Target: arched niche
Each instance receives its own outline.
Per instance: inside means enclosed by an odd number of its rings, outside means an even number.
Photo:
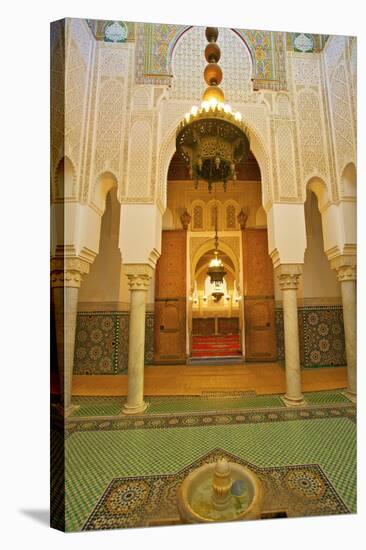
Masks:
[[[57,165],[54,178],[55,185],[54,186],[54,194],[56,199],[61,198],[76,198],[76,172],[73,163],[69,157],[65,156],[60,159]]]
[[[118,186],[118,181],[116,176],[110,171],[106,171],[99,175],[96,180],[96,184],[94,190],[93,202],[101,214],[103,214],[105,207],[107,194],[109,193],[111,189]]]
[[[341,180],[342,184],[342,196],[347,197],[355,198],[356,196],[357,188],[356,190],[357,184],[357,179],[356,168],[353,162],[346,165],[343,171]]]
[[[237,217],[240,209],[238,204],[234,199],[226,200],[223,206],[223,227],[227,230],[234,230],[238,229],[238,224]]]
[[[202,199],[197,199],[191,202],[191,223],[190,227],[192,231],[202,231],[206,229],[206,204]]]
[[[306,185],[306,189],[314,193],[317,199],[318,205],[320,212],[328,204],[330,200],[329,198],[329,194],[327,186],[324,180],[320,177],[315,176],[310,179]]]

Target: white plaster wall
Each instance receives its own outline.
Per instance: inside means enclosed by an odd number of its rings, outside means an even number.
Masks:
[[[119,244],[123,258],[123,263],[130,264],[147,263],[154,267],[157,259],[161,252],[162,215],[156,205],[144,204],[123,204],[121,207],[121,218]]]
[[[267,214],[268,230],[268,240],[269,252],[277,263],[288,264],[302,264],[304,260],[304,254],[306,246],[306,239],[304,209],[303,204],[286,204],[274,203]]]

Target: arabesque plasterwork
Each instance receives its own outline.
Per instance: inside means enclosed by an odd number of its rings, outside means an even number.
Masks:
[[[175,151],[175,131],[180,120],[193,104],[199,102],[204,86],[202,75],[204,36],[203,29],[178,25],[135,24],[133,38],[121,43],[106,42],[96,38],[86,20],[66,20],[64,38],[61,25],[53,44],[53,95],[52,178],[53,200],[78,201],[101,212],[95,198],[104,173],[112,174],[117,184],[117,196],[121,203],[157,204],[162,214],[166,208],[167,174],[170,161]],[[330,201],[337,201],[343,196],[342,179],[346,166],[356,163],[356,41],[354,37],[329,36],[310,53],[295,51],[286,44],[286,33],[232,29],[220,29],[224,80],[222,84],[228,101],[240,112],[248,128],[252,151],[260,167],[263,207],[268,212],[273,203],[302,203],[306,197],[306,186],[313,177],[322,180],[327,188]],[[67,156],[74,172],[72,196],[57,198],[55,173],[63,154]],[[65,73],[65,142],[61,138],[63,131],[62,113],[57,110],[55,101],[62,99],[63,69]],[[235,78],[238,70],[242,78]],[[229,51],[235,52],[230,59]]]

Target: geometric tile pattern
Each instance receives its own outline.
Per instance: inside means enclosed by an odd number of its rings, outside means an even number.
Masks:
[[[313,47],[311,50],[307,50],[306,54],[312,51],[317,53],[323,50],[327,39],[328,35],[311,34],[305,33],[310,36],[313,42]],[[296,51],[296,47],[294,42],[299,33],[287,32],[286,35],[287,51]]]
[[[319,307],[303,308],[298,311],[302,321],[303,333],[304,351],[303,366],[325,366],[345,365],[346,363],[343,321],[343,311],[341,306],[317,306]]]
[[[77,316],[74,362],[74,374],[122,374],[127,372],[128,363],[129,312],[79,312]],[[145,318],[145,364],[151,364],[153,359],[154,313],[148,312]]]
[[[276,420],[268,416],[274,413],[269,409],[246,411],[232,415],[228,412],[213,414],[166,415],[166,422],[173,421],[168,430],[160,423],[153,425],[152,421],[163,417],[157,415],[143,418],[149,427],[135,425],[144,417],[123,419],[124,427],[121,419],[105,422],[90,421],[84,422],[73,419],[67,423],[70,434],[65,443],[66,461],[65,485],[66,489],[66,531],[81,530],[114,478],[171,475],[176,473],[217,448],[234,455],[258,468],[278,468],[305,465],[318,465],[346,507],[352,512],[356,512],[356,424],[351,421],[355,414],[354,405],[339,404],[332,407],[310,407],[299,410],[275,409],[280,417]],[[190,418],[201,418],[197,425],[183,422]],[[204,418],[211,418],[212,422],[204,423]],[[311,417],[303,417],[303,413],[309,413]]]
[[[74,372],[78,374],[112,374],[118,372],[118,356],[116,353],[116,348],[118,341],[118,329],[116,316],[109,314],[100,314],[92,312],[88,313],[79,313],[77,317],[77,323],[75,343],[75,361]]]
[[[300,347],[300,361],[303,368],[311,367],[344,366],[346,362],[342,306],[314,306],[308,307],[298,308],[299,333]],[[284,361],[284,343],[283,310],[278,308],[276,311],[276,324],[278,360]]]
[[[290,517],[349,513],[348,509],[338,495],[318,465],[305,465],[269,468],[260,468],[232,454],[220,449],[215,449],[173,475],[144,477],[131,477],[113,479],[82,529],[89,530],[147,526],[156,523],[181,523],[177,502],[177,491],[184,478],[197,468],[205,464],[214,463],[221,457],[248,468],[258,476],[263,489],[262,515],[280,510]]]
[[[169,77],[172,73],[171,61],[173,49],[184,30],[190,27],[179,25],[157,24],[138,24],[136,47],[136,69],[135,82],[141,84],[170,84]],[[253,67],[255,83],[257,88],[286,89],[285,40],[285,33],[279,32],[246,30],[242,29],[235,29],[236,34],[242,37],[250,51],[253,62]]]
[[[322,418],[334,418],[345,417],[355,422],[356,418],[355,409],[352,404],[336,404],[332,406],[328,405],[326,407],[318,406],[307,407],[290,410],[284,407],[278,408],[239,410],[234,410],[219,412],[208,411],[203,413],[194,412],[167,414],[144,414],[139,416],[127,417],[125,415],[107,418],[74,416],[68,419],[65,431],[65,437],[70,437],[73,433],[96,431],[141,430],[148,430],[152,428],[176,429],[181,428],[187,429],[192,427],[225,426],[251,424],[274,423],[299,420],[306,421]]]

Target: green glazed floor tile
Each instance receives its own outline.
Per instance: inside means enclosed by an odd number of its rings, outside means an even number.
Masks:
[[[79,407],[72,415],[73,417],[92,416],[113,416],[119,414],[121,411],[124,400],[120,398],[110,397],[75,397],[72,401],[74,405],[79,405]]]
[[[260,396],[256,397],[225,398],[205,397],[199,397],[149,398],[145,398],[149,403],[147,414],[187,412],[214,411],[257,408],[272,407],[283,407],[284,405],[281,399],[277,396]]]
[[[350,511],[356,511],[356,425],[346,418],[324,418],[317,420],[298,420],[270,423],[183,428],[77,432],[71,435],[66,442],[66,530],[79,530],[113,478],[118,477],[163,474],[176,472],[213,449],[219,447],[238,456],[243,459],[260,467],[318,463]]]
[[[335,392],[322,391],[318,392],[314,392],[304,393],[304,397],[307,404],[311,405],[315,405],[343,403],[350,403],[350,400],[340,392]]]

